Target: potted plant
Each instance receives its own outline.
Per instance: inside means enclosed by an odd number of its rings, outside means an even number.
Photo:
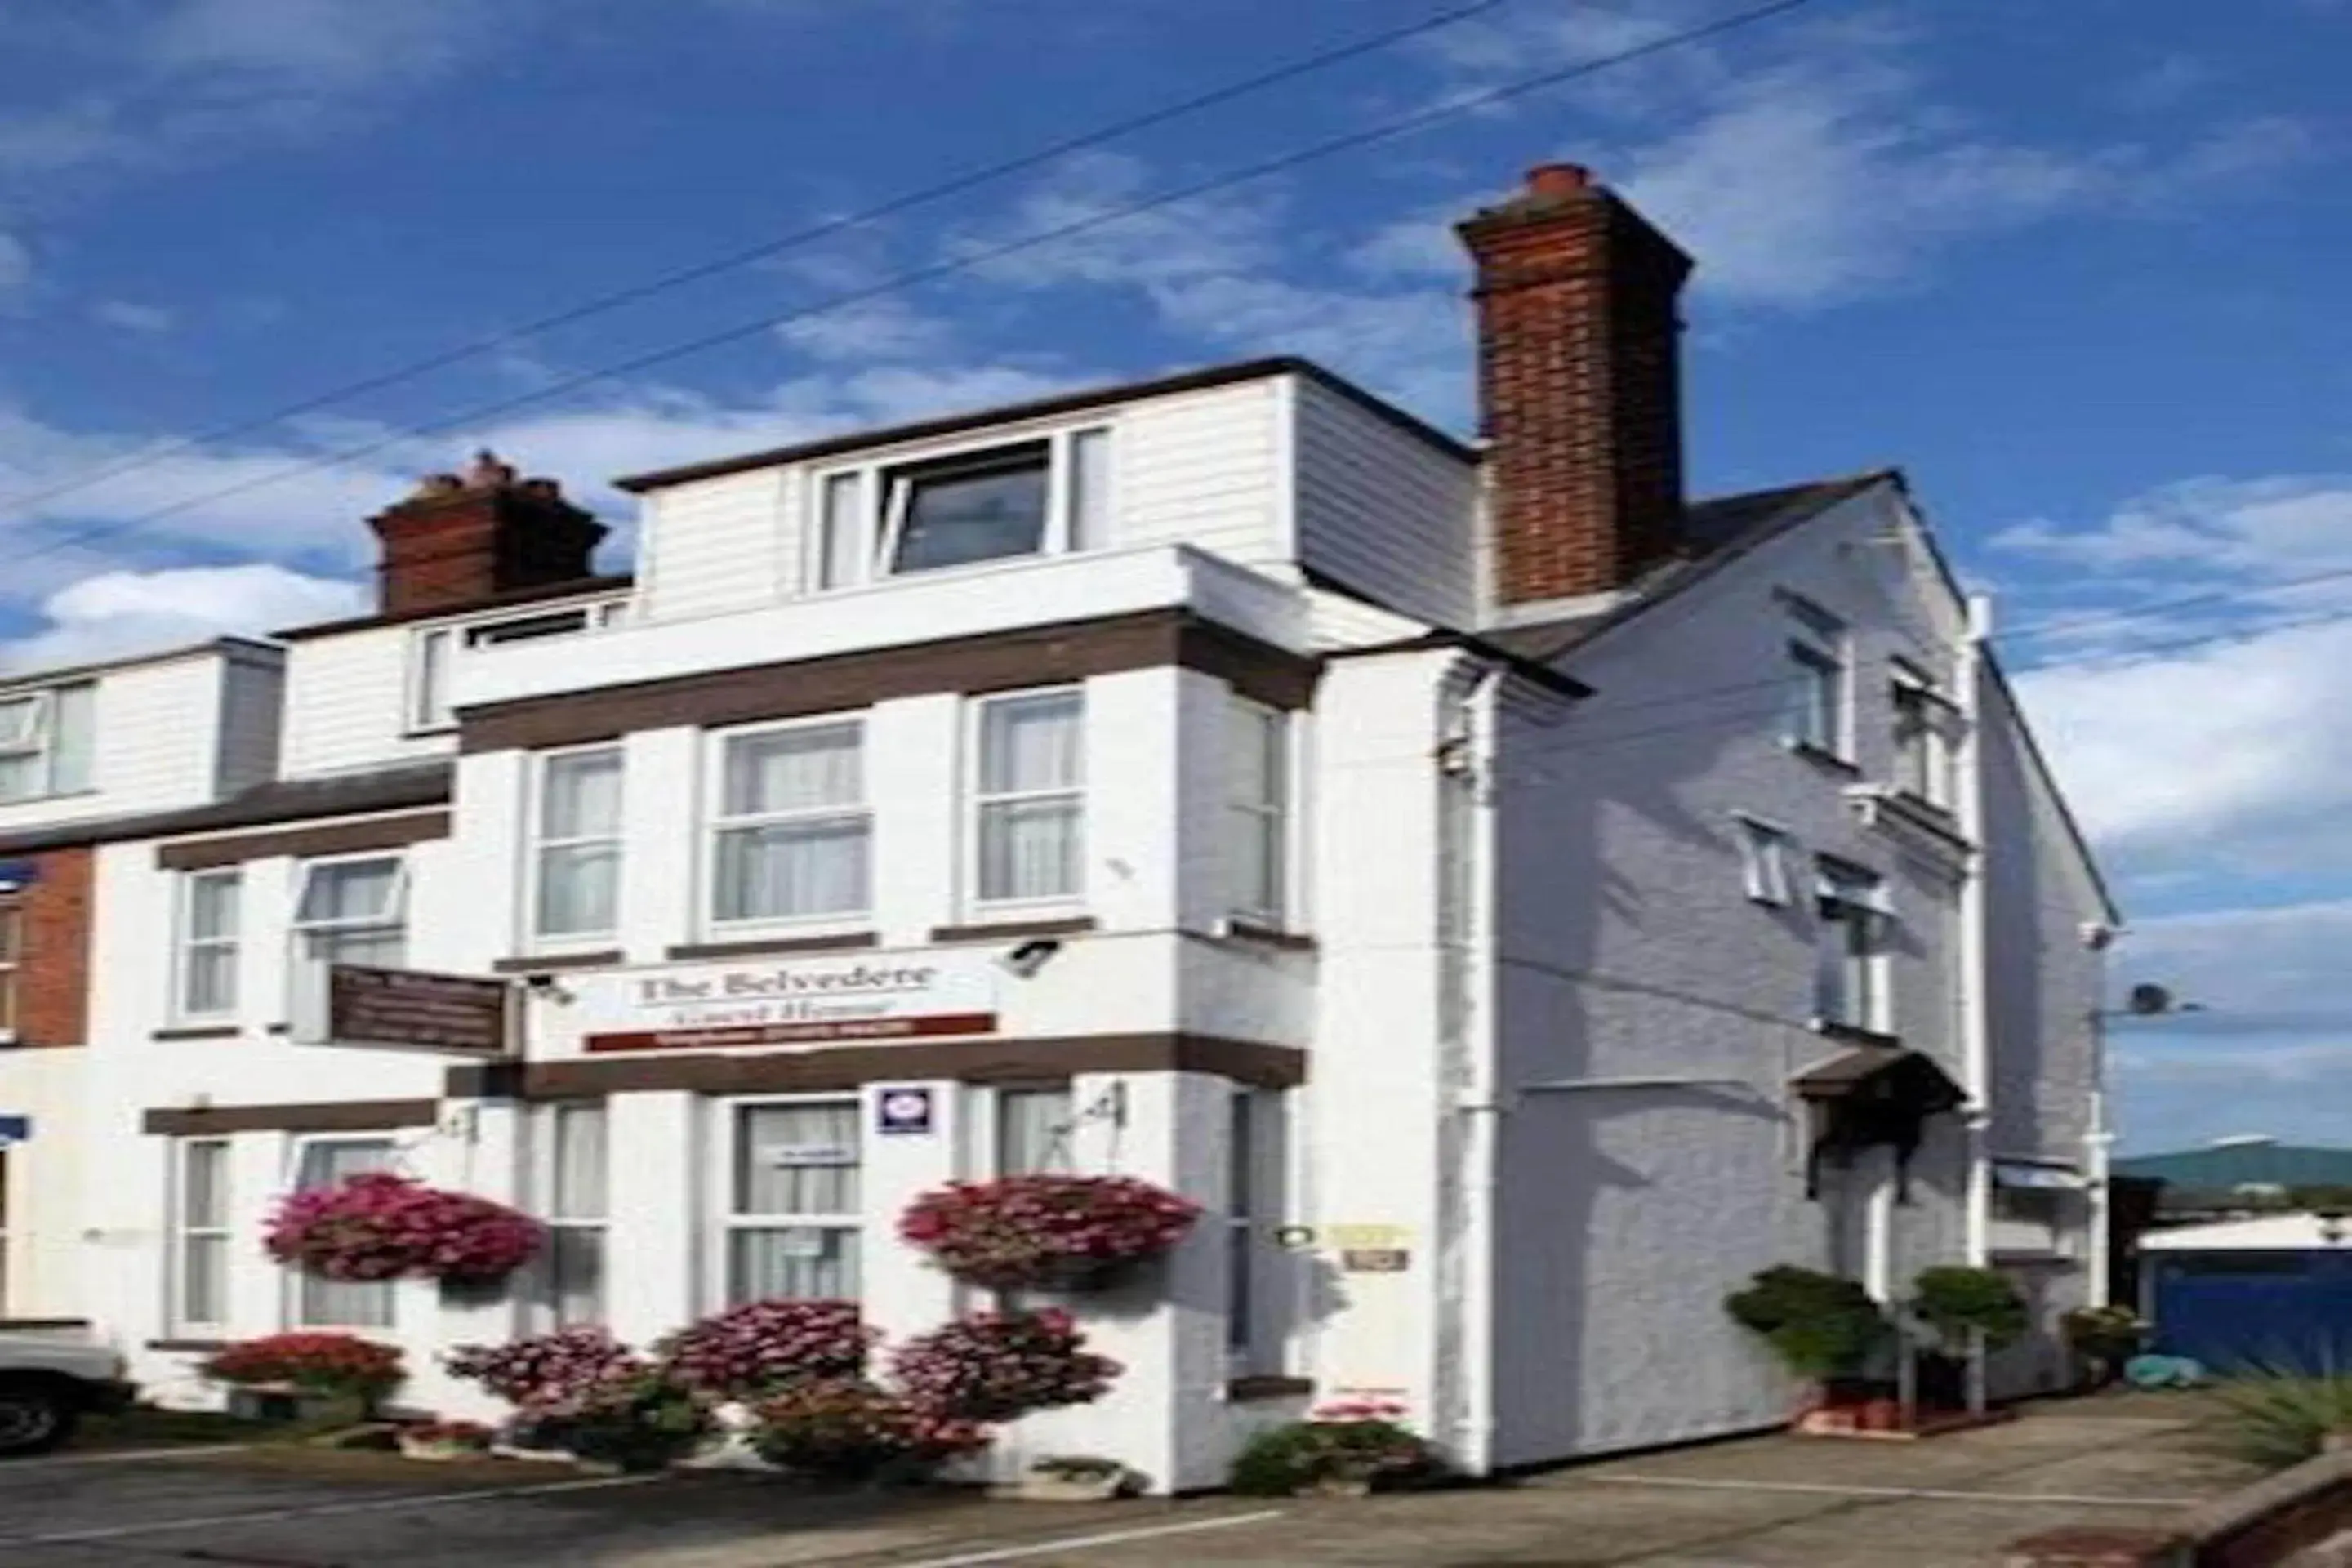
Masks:
[[[982,1449],[989,1440],[982,1426],[926,1409],[908,1398],[860,1377],[800,1380],[774,1391],[753,1406],[751,1439],[754,1451],[772,1464],[819,1478],[872,1482],[920,1479],[946,1459]]]
[[[443,1358],[451,1375],[478,1384],[517,1408],[517,1415],[498,1451],[520,1457],[569,1461],[576,1457],[568,1447],[567,1425],[559,1414],[609,1379],[647,1369],[647,1363],[600,1327],[583,1326],[495,1346],[482,1345],[457,1347]]]
[[[232,1344],[214,1353],[199,1369],[204,1376],[232,1386],[231,1414],[271,1420],[317,1419],[346,1415],[356,1422],[371,1418],[380,1399],[405,1379],[400,1349],[345,1333],[304,1331],[273,1335]]]
[[[2062,1331],[2069,1348],[2084,1368],[2086,1382],[2101,1387],[2120,1378],[2123,1366],[2140,1352],[2150,1331],[2150,1326],[2130,1309],[2120,1304],[2104,1307],[2076,1309],[2066,1313],[2062,1321]]]
[[[1726,1310],[1738,1323],[1762,1338],[1790,1373],[1811,1383],[1815,1392],[1799,1418],[1801,1425],[1824,1415],[1827,1426],[1840,1423],[1834,1412],[1850,1412],[1873,1391],[1862,1382],[1872,1363],[1890,1343],[1894,1328],[1877,1301],[1856,1281],[1792,1266],[1776,1266],[1755,1274],[1747,1288],[1726,1298]]]
[[[609,1372],[570,1397],[535,1412],[584,1466],[611,1472],[635,1473],[661,1469],[693,1452],[715,1429],[710,1401],[651,1367],[640,1364]]]
[[[1048,1456],[1031,1462],[1014,1495],[1024,1500],[1059,1502],[1083,1502],[1110,1500],[1120,1496],[1133,1484],[1133,1474],[1118,1460],[1090,1456]]]
[[[376,1281],[406,1277],[433,1278],[461,1289],[478,1289],[498,1282],[534,1257],[544,1241],[544,1226],[510,1207],[472,1194],[439,1190],[392,1173],[362,1173],[331,1187],[291,1193],[278,1200],[263,1239],[270,1257],[320,1277],[337,1280]]]
[[[2031,1324],[2027,1306],[2012,1279],[1994,1269],[1960,1266],[1940,1266],[1923,1270],[1915,1279],[1910,1311],[1934,1332],[1948,1354],[1969,1354],[1972,1337],[1979,1337],[1987,1349],[2000,1349],[2022,1338]]]
[[[917,1405],[951,1418],[974,1422],[1005,1422],[1036,1410],[1089,1403],[1100,1397],[1123,1369],[1118,1362],[1084,1350],[1085,1338],[1067,1311],[1051,1309],[1032,1311],[971,1314],[905,1343],[892,1357],[891,1372],[899,1388]]]
[[[395,1435],[399,1450],[404,1458],[429,1462],[446,1462],[487,1455],[494,1433],[492,1428],[480,1423],[463,1420],[421,1422],[402,1426]]]
[[[1306,1420],[1268,1427],[1255,1435],[1237,1457],[1229,1480],[1233,1490],[1244,1494],[1278,1496],[1318,1495],[1354,1497],[1434,1475],[1441,1467],[1428,1443],[1399,1422],[1404,1407],[1383,1402],[1342,1402],[1319,1407]]]
[[[1079,1290],[1106,1288],[1139,1265],[1166,1254],[1191,1230],[1202,1212],[1198,1204],[1149,1183],[1129,1177],[1034,1173],[950,1184],[922,1194],[901,1215],[898,1234],[958,1279],[997,1289]]]

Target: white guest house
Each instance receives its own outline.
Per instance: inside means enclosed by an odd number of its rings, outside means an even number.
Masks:
[[[443,1349],[587,1321],[642,1342],[724,1304],[768,1296],[851,1296],[892,1337],[983,1304],[895,1236],[908,1200],[952,1177],[1046,1168],[1145,1176],[1208,1211],[1164,1266],[1078,1310],[1092,1341],[1128,1369],[1105,1401],[1024,1421],[999,1448],[1115,1455],[1166,1489],[1215,1485],[1245,1432],[1334,1397],[1379,1394],[1473,1470],[1754,1428],[1786,1415],[1789,1387],[1720,1305],[1751,1271],[1783,1261],[1845,1271],[1885,1296],[1940,1260],[2012,1266],[2048,1321],[2097,1292],[2105,1144],[2091,1025],[2110,909],[2011,697],[1901,479],[1882,472],[1694,502],[1682,494],[1675,304],[1688,258],[1581,170],[1554,165],[1461,229],[1475,261],[1484,440],[1467,445],[1307,362],[1274,358],[718,460],[623,481],[644,505],[635,576],[595,575],[596,522],[488,456],[380,513],[381,613],[286,633],[275,775],[211,797],[134,802],[61,826],[0,818],[0,858],[88,857],[89,985],[68,1128],[79,1152],[39,1194],[40,1307],[95,1319],[161,1397],[216,1398],[192,1373],[208,1347],[296,1325],[354,1329],[407,1350],[406,1404],[468,1411],[480,1397],[435,1369]],[[380,1166],[502,1199],[546,1217],[556,1239],[527,1283],[489,1298],[289,1279],[257,1245],[265,1213],[286,1190]],[[310,1037],[323,966],[338,961],[511,982],[520,1052],[479,1063]],[[100,689],[96,754],[265,755],[224,703],[155,727],[112,714]],[[23,1054],[0,1056],[0,1110],[27,1092]]]

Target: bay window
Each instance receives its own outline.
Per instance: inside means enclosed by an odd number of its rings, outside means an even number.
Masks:
[[[856,1299],[859,1293],[861,1195],[860,1104],[856,1099],[739,1102],[728,1108],[728,1158],[722,1226],[722,1273],[728,1305],[769,1299]]]
[[[976,763],[972,791],[974,864],[971,881],[977,902],[992,904],[1076,900],[1083,891],[1084,797],[1083,765],[1084,699],[1079,690],[1065,689],[984,699],[978,704]]]
[[[804,550],[807,584],[814,592],[855,586],[869,580],[1102,547],[1110,541],[1112,447],[1110,431],[1097,426],[904,462],[849,467],[821,475],[814,485]]]
[[[95,686],[86,683],[0,697],[0,805],[84,792],[93,787],[92,763]]]
[[[336,1280],[296,1270],[292,1286],[294,1323],[299,1328],[388,1329],[394,1324],[394,1282]],[[297,1142],[294,1189],[305,1192],[334,1187],[354,1174],[392,1170],[397,1154],[392,1139],[378,1137],[345,1138],[310,1137]]]
[[[177,1014],[185,1018],[219,1017],[236,1012],[242,877],[239,869],[229,868],[192,873],[184,879],[177,996]]]
[[[228,1283],[230,1253],[229,1166],[230,1142],[225,1139],[184,1139],[175,1145],[174,1191],[172,1195],[172,1240],[168,1263],[171,1279],[170,1321],[173,1332],[184,1334],[215,1333],[229,1322]]]
[[[1288,773],[1287,716],[1278,710],[1234,698],[1229,710],[1226,823],[1229,913],[1278,926],[1286,914]]]
[[[721,739],[712,831],[710,921],[719,927],[852,915],[869,908],[872,817],[865,800],[862,723],[856,721],[827,721],[728,735]]]
[[[623,763],[620,747],[608,746],[542,756],[534,809],[532,932],[542,942],[559,942],[608,936],[615,930],[621,857],[620,821]]]

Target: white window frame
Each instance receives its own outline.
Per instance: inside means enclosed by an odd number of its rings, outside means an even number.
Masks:
[[[0,739],[0,758],[36,758],[36,786],[24,795],[0,800],[0,807],[54,798],[68,793],[87,794],[94,785],[88,781],[69,792],[60,786],[58,777],[58,731],[61,695],[68,690],[89,690],[91,695],[86,710],[88,724],[96,725],[95,683],[69,682],[59,686],[0,693],[0,710],[26,703],[32,712],[21,737]]]
[[[369,1282],[382,1289],[387,1303],[387,1323],[367,1324],[307,1321],[303,1316],[303,1275],[298,1268],[284,1265],[285,1287],[282,1312],[285,1322],[290,1330],[308,1331],[338,1331],[373,1336],[393,1336],[400,1329],[398,1280]],[[384,1132],[293,1134],[289,1140],[283,1189],[296,1191],[307,1151],[315,1146],[358,1145],[383,1146],[387,1152],[382,1170],[398,1170],[403,1152],[396,1139]]]
[[[1231,744],[1237,717],[1260,727],[1258,733],[1273,737],[1275,755],[1266,785],[1272,797],[1250,802],[1241,797],[1237,760],[1229,758],[1225,771],[1223,826],[1226,834],[1226,913],[1234,920],[1280,931],[1287,929],[1295,901],[1292,859],[1295,836],[1296,741],[1292,714],[1234,694],[1229,700],[1227,742]],[[1270,822],[1274,829],[1270,871],[1274,898],[1271,908],[1245,905],[1238,884],[1243,868],[1240,818],[1262,829]]]
[[[1258,1090],[1237,1085],[1229,1091],[1226,1121],[1226,1190],[1222,1206],[1227,1273],[1224,1306],[1226,1354],[1231,1370],[1238,1374],[1257,1372],[1264,1337],[1261,1331],[1263,1272],[1257,1238],[1265,1184],[1265,1100]]]
[[[857,710],[709,731],[707,735],[701,859],[703,891],[698,904],[701,928],[708,935],[739,938],[776,931],[822,933],[862,929],[872,920],[878,822],[872,803],[868,711]],[[843,821],[854,817],[863,820],[867,838],[866,899],[859,908],[803,914],[723,920],[718,914],[720,842],[726,830],[801,822]],[[729,742],[802,730],[845,727],[856,730],[859,762],[860,799],[855,805],[828,805],[730,817],[724,815]]]
[[[188,872],[180,877],[178,921],[173,977],[172,1016],[184,1021],[214,1020],[236,1017],[239,1011],[241,979],[239,969],[245,921],[243,867],[229,866]],[[190,984],[194,971],[194,959],[199,948],[224,949],[230,954],[230,981],[227,1005],[215,1009],[199,1009],[192,1005]],[[231,902],[231,929],[226,936],[198,937],[195,933],[194,914],[199,884],[226,882],[235,889]]]
[[[1793,835],[1780,826],[1751,816],[1737,814],[1734,820],[1741,858],[1745,895],[1750,900],[1769,907],[1785,907],[1791,901],[1793,880],[1789,863],[1794,846]]]
[[[24,949],[26,911],[22,901],[12,896],[14,889],[0,890],[0,932],[5,932],[5,940],[0,940],[0,1046],[16,1044],[22,1026],[22,996],[21,977],[24,967]]]
[[[1901,661],[1893,665],[1890,677],[1893,748],[1893,784],[1899,795],[1947,811],[1952,809],[1957,791],[1957,750],[1955,730],[1961,721],[1960,710],[1925,673]],[[1908,739],[1916,722],[1916,742]],[[1910,775],[1916,771],[1922,775],[1915,781]]]
[[[315,932],[342,931],[385,931],[396,928],[401,931],[404,950],[409,933],[410,868],[406,854],[398,850],[377,850],[306,858],[297,862],[290,902],[288,909],[289,973],[294,988],[292,1000],[297,1018],[311,1015],[323,1023],[325,1016],[325,966],[311,960],[309,938]],[[299,914],[312,870],[321,868],[382,860],[394,861],[397,869],[387,901],[397,916],[396,921],[304,922]],[[304,986],[313,987],[314,1004],[304,1007]]]
[[[531,1332],[548,1332],[569,1327],[608,1322],[611,1315],[611,1219],[613,1184],[613,1121],[610,1100],[585,1099],[552,1101],[535,1108],[530,1126],[530,1184],[533,1211],[551,1236],[525,1308]],[[592,1109],[603,1118],[603,1168],[599,1174],[603,1202],[594,1216],[560,1213],[561,1124],[564,1115]],[[564,1320],[557,1294],[555,1271],[556,1237],[574,1233],[593,1234],[604,1240],[593,1316]]]
[[[730,1097],[707,1101],[717,1122],[705,1146],[715,1149],[719,1156],[709,1177],[715,1182],[709,1212],[717,1221],[710,1228],[707,1292],[709,1310],[723,1310],[732,1302],[734,1237],[739,1232],[797,1229],[845,1230],[856,1233],[859,1300],[865,1297],[875,1260],[863,1210],[868,1198],[872,1174],[864,1097],[855,1092],[814,1092],[811,1093]],[[740,1158],[743,1111],[766,1106],[824,1106],[852,1110],[860,1210],[850,1214],[742,1214],[737,1208],[735,1176]]]
[[[1830,927],[1838,931],[1844,988],[1851,994],[1859,991],[1859,1017],[1834,1017],[1820,1007],[1819,975],[1817,971],[1817,1019],[1821,1025],[1890,1034],[1893,1011],[1891,949],[1894,917],[1888,905],[1885,879],[1864,868],[1824,860],[1816,866],[1818,926],[1816,964],[1826,965]]]
[[[171,1237],[166,1263],[168,1299],[165,1321],[174,1335],[213,1338],[225,1331],[233,1318],[234,1276],[234,1143],[226,1136],[180,1138],[173,1142],[167,1212]],[[190,1261],[199,1242],[214,1244],[221,1254],[219,1315],[208,1318],[191,1314],[189,1308]],[[199,1226],[189,1221],[188,1205],[193,1184],[189,1173],[197,1150],[217,1151],[221,1169],[216,1184],[221,1211],[213,1222]]]
[[[965,805],[961,814],[964,906],[970,912],[991,916],[1074,911],[1087,906],[1089,890],[1091,700],[1083,684],[1077,683],[987,693],[965,701],[965,756],[961,792]],[[982,892],[983,807],[992,805],[1059,799],[1075,798],[1078,805],[1076,888],[1067,892],[1032,898],[984,898]],[[1048,789],[984,794],[982,790],[986,713],[992,706],[1049,696],[1076,697],[1079,733],[1077,784]]]
[[[618,931],[622,891],[616,888],[613,922],[603,929],[550,933],[540,930],[541,902],[546,857],[549,850],[589,847],[610,843],[618,853],[615,871],[616,884],[625,874],[625,822],[627,779],[625,748],[617,741],[556,749],[534,753],[528,773],[527,824],[528,833],[522,923],[527,949],[542,952],[608,946]],[[546,785],[551,764],[566,758],[610,755],[619,763],[621,774],[614,825],[610,831],[568,838],[551,838],[546,836]]]
[[[443,733],[457,728],[454,711],[446,707],[448,685],[461,656],[476,648],[508,642],[573,637],[605,628],[620,620],[629,603],[624,596],[577,604],[554,603],[541,606],[523,606],[492,616],[438,622],[414,629],[409,640],[405,701],[406,732],[412,735]],[[506,637],[497,635],[504,629],[577,616],[579,625],[527,637]],[[436,645],[443,649],[441,707],[432,704],[428,666]]]
[[[1118,438],[1114,422],[1094,421],[1029,433],[993,432],[967,441],[814,470],[807,487],[802,530],[803,585],[808,595],[835,593],[894,581],[948,576],[1111,546],[1119,506]],[[1041,444],[1046,447],[1046,510],[1037,552],[903,574],[892,570],[906,497],[890,478],[894,473]],[[827,501],[834,480],[853,477],[858,486],[855,525],[860,536],[850,552],[857,566],[846,582],[826,582],[824,545],[827,529]],[[1100,437],[1108,468],[1101,500],[1102,517],[1094,521],[1104,537],[1077,538],[1076,445],[1088,437]]]
[[[1783,592],[1780,598],[1790,621],[1784,658],[1792,685],[1784,742],[1791,750],[1809,751],[1850,763],[1853,755],[1853,664],[1850,629],[1837,616],[1797,594]],[[1808,733],[1812,700],[1825,683],[1829,693],[1829,735],[1823,739]],[[1801,697],[1807,719],[1800,721],[1799,700]]]
[[[987,1171],[997,1177],[1028,1173],[1008,1169],[1006,1129],[1007,1114],[1013,1097],[1020,1095],[1060,1095],[1070,1107],[1066,1120],[1057,1126],[1059,1160],[1043,1169],[1065,1173],[1075,1171],[1073,1142],[1080,1120],[1073,1081],[1067,1079],[1007,1083],[994,1086],[986,1096]]]

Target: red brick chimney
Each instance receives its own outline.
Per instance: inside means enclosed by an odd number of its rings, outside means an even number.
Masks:
[[[379,609],[387,614],[462,607],[510,591],[551,586],[593,576],[592,553],[608,531],[587,512],[565,501],[556,480],[536,478],[519,480],[516,469],[485,449],[462,475],[428,475],[413,494],[369,520],[381,543]]]
[[[1691,258],[1580,167],[1563,163],[1535,168],[1521,193],[1457,226],[1475,265],[1481,432],[1489,444],[1496,596],[1506,606],[1622,587],[1677,547],[1683,506],[1676,298],[1692,267]]]

